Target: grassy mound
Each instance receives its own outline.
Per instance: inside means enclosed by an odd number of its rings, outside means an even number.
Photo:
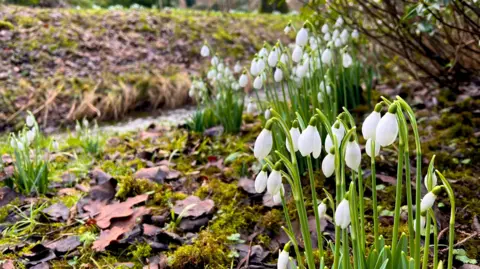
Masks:
[[[180,10],[159,11],[155,10],[115,10],[36,9],[20,7],[5,6],[0,12],[0,48],[2,52],[0,59],[0,130],[16,124],[18,118],[23,118],[25,110],[33,110],[43,124],[59,124],[85,117],[105,119],[117,119],[136,109],[150,109],[178,107],[188,102],[189,77],[200,72],[205,62],[199,56],[200,47],[206,39],[216,48],[221,56],[227,56],[245,60],[262,47],[264,39],[273,44],[279,38],[287,39],[282,30],[287,21],[296,18],[282,15],[234,14]]]

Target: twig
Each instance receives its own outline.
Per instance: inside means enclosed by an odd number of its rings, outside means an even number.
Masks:
[[[478,233],[477,232],[473,232],[475,233],[471,234],[467,237],[453,245],[455,247],[461,246],[462,245],[472,238],[478,236]],[[449,250],[449,248],[445,248],[441,250],[438,251],[441,253],[443,253]]]

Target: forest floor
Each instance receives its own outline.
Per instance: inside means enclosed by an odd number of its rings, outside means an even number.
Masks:
[[[59,151],[52,154],[51,184],[48,194],[42,197],[25,197],[6,187],[1,188],[0,201],[0,213],[2,238],[0,242],[0,260],[4,261],[3,268],[32,267],[37,268],[168,268],[213,268],[242,268],[276,268],[275,262],[280,246],[289,240],[281,229],[283,222],[283,213],[280,207],[274,205],[268,194],[256,194],[253,179],[260,168],[252,153],[253,142],[263,126],[259,116],[245,115],[241,133],[236,135],[222,134],[217,127],[202,134],[192,133],[182,128],[153,125],[144,130],[121,134],[102,134],[100,150],[94,154],[85,153],[79,140],[71,137],[61,143]],[[391,87],[384,85],[378,87],[378,94],[390,97],[403,96],[415,110],[419,124],[423,154],[422,166],[425,174],[430,158],[436,154],[435,168],[443,172],[452,185],[456,196],[456,249],[464,249],[467,254],[455,260],[456,268],[462,265],[459,259],[480,257],[479,190],[480,157],[478,140],[480,136],[480,106],[478,85],[465,86],[455,95],[447,90],[430,89],[413,82]],[[381,231],[391,230],[394,204],[396,157],[394,149],[382,149],[377,165],[377,175],[382,187],[377,187],[381,213]],[[450,208],[446,196],[442,195],[435,210],[440,232],[440,259],[446,258],[445,246]],[[335,183],[316,172],[317,193],[322,193],[322,187],[332,191]],[[2,159],[5,169],[0,179],[5,180],[12,174],[12,155],[4,154]],[[332,219],[327,217],[321,227],[326,238],[334,237]],[[369,111],[360,107],[352,113],[361,122]],[[366,183],[367,219],[372,218],[369,200],[370,185]],[[291,197],[287,197],[291,216],[295,226],[296,214]],[[364,155],[363,162],[365,178],[369,173],[368,158]],[[2,145],[0,149],[7,151],[8,145]],[[411,179],[415,182],[415,170]],[[365,229],[372,230],[370,224]]]
[[[188,91],[193,76],[201,76],[207,61],[201,61],[200,49],[207,40],[221,57],[226,57],[232,67],[237,60],[244,64],[262,47],[264,41],[274,44],[278,40],[286,41],[294,37],[283,34],[283,29],[289,20],[298,21],[298,16],[283,15],[227,13],[180,10],[159,11],[154,9],[134,10],[101,10],[45,9],[5,6],[0,9],[0,129],[19,127],[28,110],[34,113],[44,128],[66,124],[85,117],[106,120],[117,120],[134,110],[149,111],[178,107],[190,102]]]

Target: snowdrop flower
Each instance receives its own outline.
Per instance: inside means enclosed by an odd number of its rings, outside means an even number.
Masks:
[[[338,38],[340,33],[338,29],[335,29],[332,34],[332,39],[337,39]]]
[[[340,37],[340,38],[343,44],[346,44],[348,40],[349,36],[348,30],[346,29],[345,29],[341,32]]]
[[[298,142],[298,148],[300,152],[304,157],[310,154],[315,158],[318,158],[320,155],[322,144],[319,132],[315,125],[316,120],[311,120],[309,126],[303,131],[299,137]]]
[[[252,76],[255,76],[259,74],[260,72],[258,68],[258,60],[256,57],[252,62],[250,68],[250,72]]]
[[[240,76],[239,81],[239,85],[240,87],[244,87],[246,86],[248,82],[248,78],[246,74],[245,73],[245,72]]]
[[[436,185],[437,186],[438,179],[435,173],[433,171],[432,173],[432,177],[431,179],[432,183],[432,187],[433,189]],[[426,176],[425,174],[424,181],[424,183],[427,190],[429,189],[428,186],[428,172]]]
[[[296,72],[297,77],[302,78],[306,75],[308,67],[308,65],[306,64],[302,64],[297,67]]]
[[[34,129],[30,129],[32,130],[27,131],[26,135],[28,143],[30,144],[35,138],[35,134],[36,134]]]
[[[334,44],[336,48],[337,46],[337,48],[342,46],[343,45],[341,39],[340,38],[336,38]]]
[[[327,206],[325,202],[323,200],[318,206],[318,211],[319,219],[322,219],[325,215],[327,208]]]
[[[260,58],[260,59],[257,60],[257,69],[258,73],[261,73],[265,68],[265,64],[264,60]]]
[[[271,113],[270,109],[266,109],[264,113],[264,116],[266,120],[270,119],[271,115]]]
[[[277,165],[275,165],[275,167],[272,171],[268,177],[267,182],[267,193],[271,194],[272,196],[278,193],[281,187],[282,183],[282,178],[281,173],[279,170],[275,170],[277,169]]]
[[[421,206],[420,204],[421,211],[420,209],[421,213],[422,213],[426,211],[432,207],[438,195],[441,191],[443,187],[441,186],[436,186],[429,192],[425,195],[421,201]]]
[[[275,67],[279,59],[278,53],[276,47],[274,47],[270,53],[267,60],[270,67]]]
[[[326,157],[323,159],[322,164],[322,171],[327,178],[333,175],[333,174],[335,170],[335,155],[330,153],[328,153]]]
[[[305,26],[301,28],[300,31],[297,32],[296,41],[296,45],[299,46],[303,47],[307,44],[308,40],[308,31]]]
[[[234,67],[234,73],[239,73],[240,71],[241,73],[242,67],[239,62],[236,62],[236,63]]]
[[[319,103],[323,103],[324,99],[323,101],[324,98],[323,97],[323,92],[320,91],[317,95],[317,99]]]
[[[262,78],[260,74],[259,76],[256,77],[253,83],[254,88],[257,89],[261,89],[261,88],[263,84]]]
[[[342,26],[344,21],[343,20],[343,19],[344,18],[340,17],[336,20],[335,27],[336,27],[338,28]]]
[[[268,53],[268,52],[265,46],[259,51],[258,55],[261,57],[266,57]]]
[[[219,60],[217,56],[214,56],[211,60],[211,65],[216,66],[219,64]]]
[[[24,151],[25,148],[23,143],[21,141],[17,141],[17,149],[20,151]]]
[[[279,82],[283,80],[283,71],[281,70],[282,69],[277,67],[274,73],[274,80],[277,82]]]
[[[426,221],[426,217],[424,216],[420,216],[420,234],[424,234],[425,232]],[[413,225],[413,228],[415,232],[417,232],[416,229],[416,225]],[[416,219],[415,218],[414,223],[416,223]]]
[[[27,127],[31,128],[32,127],[33,127],[35,123],[35,119],[33,115],[29,114],[26,118],[26,123]]]
[[[297,152],[298,150],[298,141],[301,134],[299,129],[298,127],[298,123],[299,122],[295,121],[292,126],[292,127],[289,131],[290,134],[292,139],[294,152]],[[290,152],[290,144],[288,138],[286,138],[286,147],[289,152]]]
[[[315,40],[315,36],[314,38],[313,36],[309,38],[309,41],[310,47],[312,50],[316,50],[318,47],[318,43],[316,38]]]
[[[202,57],[208,57],[210,55],[210,51],[209,47],[205,44],[204,44],[201,49],[200,53]]]
[[[296,63],[300,62],[301,59],[303,54],[303,50],[300,46],[296,45],[292,53],[292,60]]]
[[[357,29],[354,29],[351,35],[353,39],[358,39],[359,37],[359,33]]]
[[[377,125],[375,138],[378,143],[382,146],[388,146],[392,144],[396,139],[398,135],[399,129],[396,116],[395,114],[397,109],[397,106],[394,102],[389,108],[388,112],[381,118]]]
[[[324,50],[321,56],[322,63],[326,64],[330,64],[332,60],[332,53],[330,49],[330,48],[326,47],[328,48]]]
[[[343,67],[346,68],[350,67],[352,65],[353,61],[351,56],[346,52],[344,52],[342,58]]]
[[[289,23],[284,29],[284,33],[287,34],[291,31],[291,24]]]
[[[377,126],[381,118],[380,112],[382,107],[382,103],[378,103],[375,107],[374,111],[367,116],[362,126],[362,133],[363,137],[367,140],[371,138],[375,139]]]
[[[255,112],[256,106],[254,102],[250,101],[249,102],[247,106],[247,113],[252,114]]]
[[[328,24],[324,24],[321,29],[321,32],[325,34],[326,33],[329,31],[329,27]]]
[[[327,94],[330,94],[331,92],[331,88],[328,84],[325,88],[325,85],[324,81],[321,81],[321,82],[319,86],[321,91],[319,92],[323,92],[326,91]]]
[[[87,119],[85,117],[82,122],[84,127],[85,128],[89,128],[89,123]]]
[[[366,143],[365,147],[367,155],[370,157],[372,157],[371,147],[372,139],[373,138],[369,138]],[[380,144],[375,142],[374,157],[378,156],[380,151]]]
[[[344,198],[338,206],[336,211],[335,212],[335,225],[340,227],[343,229],[345,229],[350,225],[351,221],[349,202],[348,200]]]
[[[257,175],[255,181],[255,189],[257,193],[263,193],[265,190],[267,186],[267,180],[268,176],[266,170],[266,166],[264,166],[264,167]]]
[[[75,131],[78,133],[82,132],[81,131],[81,127],[78,121],[77,122],[77,123],[75,127]]]
[[[288,242],[284,247],[284,249],[280,252],[277,264],[277,269],[287,269],[287,268],[289,261],[289,254],[290,242]]]
[[[346,165],[350,168],[355,171],[358,171],[361,161],[361,151],[360,147],[356,141],[351,137],[350,141],[347,142],[346,148],[345,159]]]
[[[326,32],[323,37],[324,40],[326,41],[330,41],[331,40],[331,36],[329,32]]]
[[[288,60],[288,56],[284,53],[283,52],[280,58],[280,62],[284,63],[282,64],[287,64]]]
[[[210,79],[210,80],[215,78],[217,74],[215,73],[217,73],[216,70],[212,69],[207,73],[207,78]]]
[[[270,129],[271,127],[267,124],[266,128],[263,129],[257,138],[254,145],[254,156],[260,161],[267,157],[270,152],[272,148],[273,142],[272,133]]]
[[[11,138],[10,141],[10,146],[13,148],[15,148],[17,144],[16,143],[15,139]]]
[[[343,125],[337,120],[332,126],[332,132],[337,138],[337,147],[339,147],[342,140],[345,134],[345,129]],[[331,151],[333,148],[333,141],[330,135],[331,134],[328,134],[325,139],[325,149],[327,153]]]
[[[59,142],[58,144],[57,140],[54,139],[52,143],[52,148],[56,151],[60,150],[59,149]]]

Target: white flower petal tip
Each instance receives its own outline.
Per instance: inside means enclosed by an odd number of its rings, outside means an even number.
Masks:
[[[266,129],[263,129],[257,138],[254,145],[254,155],[258,160],[262,160],[266,157],[267,157],[271,150],[273,145],[273,139],[271,131]]]
[[[283,250],[282,250],[279,255],[279,257],[277,263],[277,269],[287,269],[289,261],[289,253],[287,251]]]
[[[369,138],[366,143],[365,148],[365,150],[368,156],[372,158],[371,149],[372,138]],[[379,154],[380,150],[380,144],[376,142],[375,143],[374,155],[376,158]]]
[[[274,195],[278,193],[282,185],[282,177],[280,171],[275,170],[274,169],[268,177],[267,182],[267,193],[268,193],[273,196]]]
[[[398,135],[399,129],[397,119],[395,114],[388,112],[380,119],[380,120],[377,126],[375,138],[378,143],[382,146],[388,146],[392,144],[396,139]]]
[[[435,173],[432,173],[432,187],[433,189],[436,185],[437,187],[438,179]],[[427,190],[429,189],[428,186],[428,175],[429,174],[425,175],[424,180],[425,188],[426,186]]]
[[[267,181],[268,177],[267,172],[263,171],[260,171],[257,176],[255,180],[255,191],[258,193],[263,193],[265,190],[267,186]]]
[[[437,196],[431,191],[425,195],[421,201],[421,212],[424,212],[432,207],[435,201]]]
[[[343,199],[340,204],[339,204],[335,213],[335,225],[341,227],[339,228],[345,229],[350,225],[351,221],[350,210],[349,205],[349,201],[345,199]]]
[[[294,152],[296,152],[299,150],[298,147],[298,141],[301,134],[298,128],[292,127],[289,132],[292,138],[293,148],[294,146]],[[290,144],[288,138],[286,138],[286,147],[289,152],[290,152]]]
[[[365,139],[375,138],[376,136],[376,132],[377,126],[381,118],[381,116],[379,112],[374,111],[368,115],[362,126],[362,134]]]

